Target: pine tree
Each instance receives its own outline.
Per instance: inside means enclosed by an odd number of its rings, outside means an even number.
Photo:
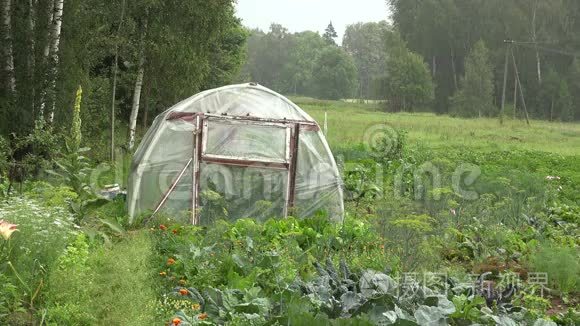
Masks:
[[[325,30],[325,34],[324,32],[323,37],[329,44],[336,45],[335,38],[339,37],[338,36],[338,35],[331,21]]]
[[[465,75],[461,82],[461,88],[457,94],[452,98],[453,106],[453,112],[459,116],[470,117],[482,116],[486,115],[489,116],[494,113],[493,97],[494,91],[494,81],[493,68],[490,62],[489,53],[484,42],[480,40],[474,46],[466,59],[465,68]]]

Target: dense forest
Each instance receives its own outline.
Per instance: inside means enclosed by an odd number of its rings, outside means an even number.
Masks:
[[[442,114],[447,113],[463,116],[498,116],[502,103],[505,70],[505,115],[523,117],[527,114],[532,118],[569,121],[580,118],[580,63],[579,58],[580,2],[571,0],[540,1],[536,0],[503,1],[436,0],[388,0],[393,23],[359,23],[348,26],[340,47],[332,37],[332,23],[323,36],[311,32],[291,33],[275,23],[267,33],[258,30],[252,31],[248,43],[248,60],[244,71],[249,78],[271,86],[278,91],[325,98],[354,98],[388,100],[388,110],[427,110]],[[353,63],[357,72],[353,75]]]
[[[230,83],[236,75],[244,57],[243,51],[247,33],[234,13],[234,0],[207,1],[161,1],[157,0],[137,1],[120,0],[108,1],[78,0],[2,0],[2,72],[0,95],[0,135],[22,138],[36,129],[59,131],[70,124],[71,114],[77,88],[82,86],[83,102],[82,121],[91,121],[82,125],[90,145],[106,152],[111,138],[116,132],[114,127],[131,130],[129,144],[119,144],[133,147],[137,120],[146,126],[154,115],[180,100],[201,90]]]

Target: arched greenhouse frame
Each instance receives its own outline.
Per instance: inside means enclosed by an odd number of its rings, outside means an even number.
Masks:
[[[136,152],[132,163],[128,191],[128,207],[131,218],[149,212],[153,214],[165,213],[187,223],[198,224],[208,224],[219,218],[251,218],[262,219],[287,216],[306,217],[323,211],[336,221],[342,221],[344,212],[342,184],[337,165],[324,136],[315,120],[288,99],[262,86],[252,83],[224,87],[202,92],[175,105],[158,116],[144,137]]]

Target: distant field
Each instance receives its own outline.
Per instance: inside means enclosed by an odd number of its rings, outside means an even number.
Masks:
[[[482,118],[478,119],[464,119],[445,116],[439,116],[429,113],[386,113],[381,111],[377,104],[366,104],[348,103],[336,101],[325,101],[306,98],[293,98],[291,99],[306,111],[322,125],[324,120],[324,113],[328,112],[328,133],[327,137],[331,146],[337,146],[353,143],[361,143],[366,129],[374,125],[383,123],[391,126],[395,129],[405,129],[408,133],[408,138],[411,143],[420,142],[430,146],[438,147],[447,146],[463,146],[488,151],[519,149],[536,150],[557,153],[565,155],[580,155],[580,124],[550,122],[533,120],[528,127],[524,121],[514,120],[506,120],[502,127],[497,119]]]

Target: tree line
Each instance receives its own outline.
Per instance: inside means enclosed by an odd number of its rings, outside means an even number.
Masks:
[[[325,99],[360,99],[389,100],[388,107],[393,110],[409,110],[428,104],[434,97],[434,88],[428,68],[419,55],[410,51],[395,29],[385,21],[380,22],[358,23],[347,26],[341,47],[336,42],[336,33],[331,22],[323,34],[310,31],[291,33],[280,24],[272,24],[268,32],[252,30],[248,39],[247,52],[247,60],[242,71],[242,80],[252,80],[268,86],[281,93],[310,96]]]
[[[569,0],[386,0],[392,11],[393,24],[411,50],[421,55],[428,64],[435,86],[435,97],[431,109],[438,113],[449,113],[467,116],[495,116],[500,114],[502,99],[506,102],[504,115],[522,116],[526,107],[530,117],[541,119],[570,121],[580,119],[580,37],[580,1]]]
[[[152,116],[184,98],[202,90],[233,82],[245,57],[244,47],[248,33],[236,16],[233,0],[204,1],[200,0],[183,1],[175,0],[114,0],[108,1],[86,0],[1,0],[1,23],[0,27],[2,70],[0,81],[0,135],[16,138],[26,137],[36,128],[55,134],[64,133],[70,124],[71,114],[77,88],[83,87],[82,120],[91,122],[83,124],[83,132],[92,147],[108,148],[119,133],[127,129],[129,142],[122,144],[130,148],[135,144],[135,131],[139,120],[146,127]]]
[[[392,23],[358,23],[347,26],[341,47],[332,36],[332,23],[323,35],[313,32],[290,33],[281,25],[273,24],[267,32],[250,30],[247,52],[248,59],[243,70],[242,80],[253,80],[287,94],[296,94],[331,99],[352,98],[386,100],[386,109],[393,111],[410,111],[417,110],[468,117],[489,116],[506,116],[568,121],[580,120],[580,39],[576,36],[580,31],[580,2],[572,0],[386,0],[392,14]]]
[[[250,32],[247,48],[247,60],[242,70],[241,80],[258,82],[279,92],[287,94],[298,94],[322,98],[337,99],[349,97],[355,87],[356,67],[351,57],[335,44],[335,40],[337,36],[333,26],[329,24],[324,35],[309,31],[297,33],[289,33],[286,28],[278,24],[272,24],[268,33],[257,29]]]

